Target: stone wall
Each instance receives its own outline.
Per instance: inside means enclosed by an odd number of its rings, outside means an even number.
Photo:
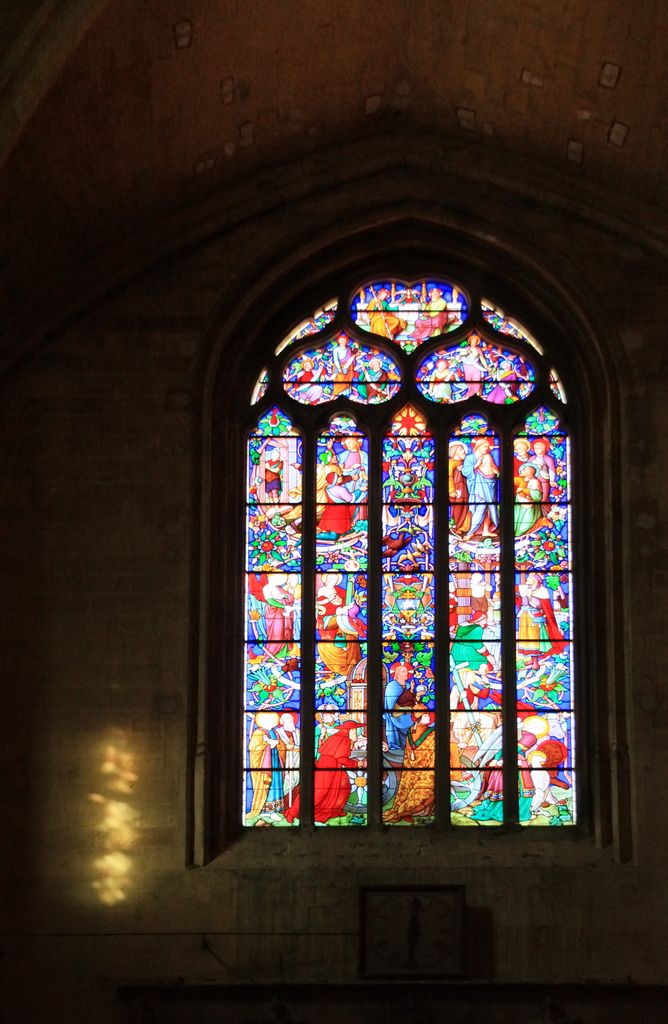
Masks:
[[[357,982],[359,885],[373,884],[463,884],[470,909],[469,977],[497,985],[666,984],[668,936],[665,876],[667,829],[662,812],[668,733],[663,717],[664,635],[668,580],[665,361],[662,323],[668,303],[668,263],[659,244],[595,208],[577,209],[537,187],[530,195],[423,162],[393,167],[376,152],[357,151],[356,176],[315,189],[326,155],[257,181],[258,201],[249,182],[242,208],[232,203],[181,251],[175,239],[143,269],[78,311],[58,311],[61,321],[7,377],[3,394],[3,740],[0,757],[7,796],[2,844],[9,884],[4,939],[6,1021],[122,1021],[130,1011],[117,995],[118,986]],[[610,424],[600,432],[601,480],[610,481],[600,492],[612,585],[625,592],[608,627],[616,683],[597,706],[604,748],[595,751],[609,783],[608,817],[590,835],[533,837],[479,835],[444,839],[405,829],[388,835],[250,834],[204,864],[202,800],[196,768],[205,686],[233,682],[206,679],[202,624],[206,619],[206,504],[213,380],[235,355],[224,347],[272,279],[285,285],[288,305],[303,285],[294,268],[336,266],[367,232],[401,221],[404,239],[412,220],[463,232],[537,266],[587,309],[610,370],[610,400],[620,451],[612,451]],[[618,1011],[628,1021],[662,1002],[659,989],[646,989],[646,997]],[[272,1019],[256,1005],[246,1018],[237,1007],[233,1019]],[[181,1019],[219,1019],[191,1007]],[[578,1011],[584,1020],[599,1020],[585,999]],[[606,461],[619,455],[616,476],[606,473]]]

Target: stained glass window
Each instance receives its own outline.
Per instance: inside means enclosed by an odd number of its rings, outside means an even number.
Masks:
[[[487,343],[478,333],[470,333],[459,345],[436,349],[419,365],[416,377],[418,388],[423,395],[432,401],[446,403],[461,402],[478,395],[485,401],[498,404],[508,404],[527,397],[533,389],[534,373],[531,364],[510,349]]]
[[[429,339],[449,332],[460,326],[468,314],[468,303],[461,289],[451,283],[438,279],[424,279],[413,283],[395,280],[367,282],[357,290],[351,304],[351,315],[356,325],[363,330],[382,337],[400,346],[406,353],[410,353]]]
[[[306,337],[316,334],[328,326],[334,319],[337,309],[337,302],[335,298],[327,301],[311,315],[291,329],[276,347],[275,354],[279,355],[289,346]]]
[[[332,339],[319,346],[302,351],[291,360],[284,372],[285,392],[299,402],[309,405],[318,405],[342,397],[347,397],[358,403],[373,404],[387,401],[399,391],[400,369],[395,359],[380,349],[357,341],[341,331]]]
[[[290,806],[299,782],[301,642],[302,516],[302,441],[289,418],[275,406],[260,417],[248,440],[246,571],[245,688],[244,709],[245,729],[244,804],[243,823],[250,826],[262,822],[287,824],[286,807]]]
[[[527,329],[515,318],[506,314],[503,310],[490,300],[482,298],[481,307],[483,316],[486,323],[502,334],[508,335],[526,343],[543,355],[543,350],[539,343]]]
[[[383,700],[383,764],[382,819],[385,824],[429,824],[435,817],[435,776],[436,708],[434,661],[435,611],[434,575],[435,559],[433,503],[434,489],[435,443],[424,416],[411,406],[406,406],[393,418],[383,442],[382,483],[383,492],[381,553],[383,562],[382,592]]]
[[[571,445],[566,394],[555,359],[522,323],[468,286],[431,275],[417,281],[391,277],[363,281],[352,291],[329,300],[271,347],[249,398],[251,421],[246,444],[246,490],[242,822],[247,827],[486,827],[569,826],[576,823],[575,650]]]

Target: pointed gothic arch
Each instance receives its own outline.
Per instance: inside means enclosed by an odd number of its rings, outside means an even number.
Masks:
[[[378,264],[371,259],[367,268],[344,274],[338,279],[320,286],[317,293],[310,289],[306,298],[301,305],[301,315],[295,315],[296,304],[290,303],[290,313],[283,313],[283,326],[273,331],[269,336],[263,328],[264,346],[255,358],[252,378],[250,371],[246,374],[248,385],[245,398],[247,412],[245,416],[241,409],[241,395],[235,395],[236,407],[233,415],[237,432],[234,439],[226,429],[226,444],[234,447],[234,455],[230,452],[232,463],[237,466],[237,473],[246,477],[245,470],[241,471],[241,462],[245,460],[245,447],[244,432],[250,429],[264,409],[268,409],[270,404],[280,400],[281,408],[288,410],[288,414],[305,440],[305,449],[311,445],[311,456],[304,458],[303,466],[304,476],[304,501],[303,516],[314,517],[317,498],[317,493],[315,477],[316,469],[315,448],[317,432],[325,427],[332,414],[339,412],[357,417],[359,425],[372,437],[375,431],[377,452],[380,452],[381,435],[383,429],[387,429],[390,411],[394,416],[407,402],[417,406],[420,413],[426,412],[431,424],[434,416],[441,417],[443,409],[447,407],[447,415],[437,423],[436,433],[441,433],[443,437],[439,458],[446,460],[441,466],[441,481],[447,476],[447,457],[442,454],[447,448],[447,440],[448,432],[455,423],[456,419],[466,412],[483,413],[489,415],[491,409],[495,423],[498,419],[499,408],[513,406],[513,413],[502,412],[506,417],[503,443],[507,450],[505,458],[513,451],[514,444],[520,438],[520,449],[525,438],[519,436],[526,431],[526,415],[541,408],[551,409],[560,420],[559,430],[564,434],[566,427],[570,432],[575,425],[577,436],[577,443],[574,460],[576,470],[572,486],[577,503],[588,490],[591,483],[584,468],[592,462],[591,420],[582,414],[583,405],[592,389],[592,380],[585,377],[581,388],[578,382],[578,367],[574,365],[568,347],[560,348],[560,333],[557,320],[546,316],[545,308],[539,308],[537,312],[532,310],[530,300],[512,302],[518,293],[515,282],[509,277],[510,285],[505,291],[498,283],[503,280],[503,276],[490,274],[486,280],[482,279],[478,268],[472,273],[469,265],[468,272],[465,258],[458,274],[452,274],[452,258],[441,262],[432,258],[428,261],[430,268],[434,268],[430,274],[442,281],[452,279],[466,282],[462,293],[470,303],[470,308],[460,324],[455,325],[454,332],[450,337],[433,335],[415,347],[412,351],[408,351],[400,344],[396,344],[390,339],[372,331],[364,332],[364,328],[355,321],[355,311],[352,307],[353,295],[364,283],[372,278],[377,282],[390,279],[392,271],[402,271],[401,280],[417,280],[420,275],[416,270],[416,261],[414,255],[406,258],[405,254],[389,268],[385,260],[379,272],[371,273]],[[414,375],[417,370],[428,358],[440,349],[449,349],[451,341],[455,342],[469,336],[472,330],[487,342],[496,345],[501,350],[521,356],[529,366],[539,366],[540,389],[538,393],[533,389],[530,395],[520,395],[525,382],[522,377],[521,366],[518,379],[509,390],[514,391],[518,401],[500,403],[480,394],[468,397],[469,406],[465,409],[455,403],[433,402],[425,392],[428,387],[438,386],[439,382],[430,381],[420,390],[414,377],[407,381],[406,375],[408,371]],[[249,774],[256,768],[247,760],[250,735],[238,729],[236,737],[231,737],[227,732],[224,745],[217,735],[208,752],[209,760],[209,807],[211,826],[211,836],[219,835],[220,839],[211,841],[211,854],[224,842],[242,833],[248,835],[252,829],[240,825],[252,806],[252,797],[244,797],[239,786],[239,771],[244,764]],[[379,383],[392,390],[393,384],[388,379],[372,381],[357,381],[321,378],[321,381],[309,379],[312,370],[307,362],[305,377],[301,372],[303,362],[300,366],[300,376],[294,368],[291,372],[288,365],[299,356],[310,351],[312,358],[315,343],[332,341],[343,324],[350,340],[359,344],[362,349],[370,344],[399,363],[403,380],[399,392],[393,392],[387,402],[377,399]],[[605,809],[611,799],[610,780],[606,770],[601,773],[601,759],[597,763],[592,754],[594,744],[591,737],[600,727],[600,722],[597,718],[597,707],[604,698],[603,693],[607,685],[604,679],[599,678],[594,687],[589,687],[579,707],[578,753],[581,780],[578,804],[576,833],[580,835],[595,832],[598,840],[604,844],[609,841],[611,832],[610,819]],[[602,638],[600,632],[596,633],[596,639],[592,641],[592,632],[584,608],[591,608],[592,591],[596,589],[587,565],[592,559],[593,553],[588,544],[588,529],[585,516],[584,530],[581,530],[581,519],[576,508],[574,515],[577,526],[575,533],[577,539],[574,549],[580,588],[579,599],[576,606],[578,621],[586,624],[577,626],[575,633],[568,637],[568,652],[570,656],[573,635],[577,636],[581,650],[578,656],[585,667],[575,674],[576,681],[579,676],[591,678],[590,664],[595,664],[600,657],[602,647],[606,645],[606,640]],[[383,814],[383,742],[387,741],[383,737],[384,722],[382,705],[380,709],[376,708],[369,717],[366,736],[368,759],[366,774],[367,792],[370,794],[372,785],[377,785],[380,794],[371,800],[376,805],[368,810],[366,821],[381,827],[384,821],[387,826],[391,824],[387,813]],[[311,809],[293,820],[303,823],[314,819],[314,788],[317,777],[315,756],[316,731],[317,727],[315,715],[320,713],[315,703],[317,695],[314,690],[307,698],[307,708],[301,712],[307,716],[300,723],[301,764],[302,774],[298,784],[303,788],[304,798]],[[534,760],[535,764],[515,765],[516,770],[523,767],[527,779],[537,777],[537,773],[541,772],[540,780],[547,774],[550,779],[549,786],[554,794],[555,781],[563,783],[564,779],[558,777],[564,763],[549,764],[549,761],[559,757],[560,749],[558,744],[570,738],[562,735],[561,739],[548,732],[536,738],[550,747],[545,758],[545,749]],[[515,794],[506,777],[504,784],[507,791],[505,805],[510,811],[504,813],[504,822],[500,827],[502,831],[512,830],[520,820],[519,801],[524,798],[521,792],[522,776],[520,771],[518,778],[519,791]],[[224,709],[224,717],[228,722],[234,712],[239,722],[239,714],[262,713],[266,708],[243,708],[238,689],[236,697],[232,697],[229,688],[222,699],[213,698],[213,703]],[[444,767],[451,776],[459,770],[457,766],[449,762],[450,729],[443,728],[438,741],[440,752],[435,760],[435,768],[436,776],[443,775]],[[381,581],[382,571],[378,577],[378,583],[374,584],[369,580],[369,592],[370,606],[367,625],[370,634],[374,627],[372,620],[379,618],[382,605]],[[371,519],[378,520],[378,515],[382,513],[382,502],[380,498],[370,499],[369,505],[378,502],[378,510],[374,513],[369,510],[368,542],[370,551],[374,544],[381,551],[377,544],[382,540],[382,528],[379,522],[372,524]],[[367,654],[368,660],[365,670],[370,674],[375,673],[377,679],[385,679],[389,665],[385,665],[382,653],[382,642],[379,648],[376,640],[377,654]],[[516,749],[517,743],[522,737],[522,728],[521,723],[526,717],[525,713],[519,720],[519,725],[506,729],[502,747],[508,761],[512,755],[512,749]],[[244,672],[241,657],[232,655],[229,647],[231,635],[226,629],[225,633],[226,659],[227,664],[234,664],[235,686],[239,686]],[[430,821],[439,821],[433,826],[439,831],[453,831],[453,822],[452,815],[446,815],[444,799],[441,795],[441,808]],[[311,561],[307,574],[313,577],[309,583],[305,578],[302,599],[304,608],[308,601],[315,609],[315,591],[316,583],[313,571],[315,563]],[[326,642],[313,635],[304,640],[308,650],[307,655],[314,667],[308,670],[314,678],[318,645]],[[518,589],[521,585],[523,591],[539,589],[539,593],[535,600],[538,604],[546,599],[539,588],[533,587],[535,579],[529,579],[529,588],[525,582],[520,583],[519,578],[512,581],[517,599],[520,603],[523,596]],[[452,699],[447,691],[440,696],[441,707],[446,711],[445,718],[450,720],[450,727],[455,715],[467,710],[447,707]],[[329,394],[324,402],[316,401],[298,401],[300,397],[310,391],[311,396],[315,396],[317,387],[322,387],[326,392],[329,387]],[[314,321],[320,317],[320,323],[315,326],[311,335],[303,331],[315,308]],[[238,623],[239,612],[232,609],[228,602],[224,616],[227,621],[234,621],[236,615]],[[374,472],[380,473],[379,466],[374,471],[373,464],[378,457],[370,452],[369,459],[369,467],[370,479]],[[610,610],[605,608],[594,612],[594,619],[601,621],[606,618]],[[510,491],[513,481],[502,484],[508,493],[503,501],[512,503],[514,499]],[[237,516],[235,536],[239,537],[247,529]],[[234,549],[234,556],[238,570],[241,552],[238,543]],[[378,587],[380,596],[372,600],[371,595],[374,585]],[[310,528],[313,542],[315,542],[316,520],[313,518],[314,525]],[[522,638],[527,653],[530,645],[531,637]],[[553,802],[548,793],[548,799],[540,802],[545,805],[544,810]],[[443,647],[443,626],[439,625],[436,630],[441,630],[440,646]],[[441,568],[441,587],[448,574]],[[436,783],[436,792],[444,792],[441,781]],[[236,596],[242,605],[243,599],[237,584]],[[296,778],[296,770],[293,763],[291,767],[292,776],[290,783]],[[486,390],[490,391],[497,386],[498,382],[490,382]],[[547,586],[548,598],[554,597],[554,590]],[[369,400],[368,395],[373,392],[376,387],[376,399]],[[442,676],[443,670],[443,660],[441,655],[441,661],[438,671]],[[239,579],[248,568],[245,564],[241,569]],[[213,677],[210,673],[208,679],[209,693]],[[537,670],[541,667],[541,658],[533,667]],[[511,523],[511,531],[508,535],[512,544],[513,523]],[[219,376],[218,381],[219,394],[222,390],[221,386],[222,380]],[[514,636],[513,648],[517,646],[518,637]],[[421,279],[427,280],[431,276],[423,273]],[[216,750],[215,765],[210,760]],[[213,646],[220,648],[220,641],[214,641]],[[225,535],[230,536],[230,528],[226,526]],[[335,304],[331,298],[335,293],[338,298]],[[487,771],[487,778],[493,772],[491,766]],[[382,780],[378,783],[368,781],[372,778]],[[556,637],[557,644],[567,642]],[[328,305],[329,309],[323,318],[322,313]],[[434,517],[437,522],[439,513],[437,508]],[[244,644],[250,643],[248,637],[244,636]],[[562,691],[557,678],[557,692]],[[383,691],[378,689],[380,684],[376,683],[377,694]],[[334,305],[338,306],[338,312],[333,312]],[[288,714],[297,709],[287,708]],[[225,414],[230,415],[230,410],[226,407]],[[251,396],[255,403],[252,407],[250,403]],[[222,406],[217,402],[217,408],[222,411]],[[548,687],[554,683],[553,679],[548,682]],[[563,402],[567,394],[569,403]],[[248,783],[250,793],[254,787]],[[394,770],[401,771],[400,767],[396,765]],[[535,642],[540,645],[540,635]],[[508,309],[512,312],[508,315],[504,309]],[[284,789],[292,789],[294,785],[290,785]],[[349,805],[346,809],[346,814],[350,813]],[[498,306],[495,302],[501,302],[503,307]],[[302,791],[300,787],[300,803],[302,798]],[[506,472],[506,481],[511,479]],[[444,499],[438,498],[437,505]],[[441,558],[448,557],[441,552]],[[436,561],[440,556],[435,552]],[[372,556],[378,561],[379,555]],[[568,623],[568,628],[572,629],[572,624]],[[485,708],[480,713],[488,713]],[[375,746],[375,754],[370,747]],[[235,765],[234,769],[230,770],[230,765]],[[459,833],[469,830],[459,829]],[[433,716],[435,711],[428,709]],[[510,769],[505,768],[506,776]],[[530,516],[524,520],[529,523]],[[543,522],[542,530],[547,528]],[[209,720],[209,731],[211,728],[211,720]],[[602,409],[601,399],[598,406]],[[506,514],[506,523],[510,519]],[[236,770],[236,782],[233,776]],[[282,766],[281,771],[288,770]],[[523,621],[528,622],[526,615]],[[530,831],[524,828],[523,833]],[[566,315],[562,318],[566,323]],[[238,624],[236,630],[239,637]],[[281,812],[269,811],[273,814]],[[365,388],[367,393],[366,398],[364,394]],[[509,573],[509,568],[503,571]],[[422,378],[427,381],[425,374]],[[560,503],[555,500],[554,505]],[[548,504],[544,501],[539,504]],[[547,324],[547,329],[542,328]],[[572,387],[575,380],[576,386]],[[550,834],[554,834],[553,828]],[[522,413],[520,417],[518,410]],[[371,443],[373,448],[373,437]]]

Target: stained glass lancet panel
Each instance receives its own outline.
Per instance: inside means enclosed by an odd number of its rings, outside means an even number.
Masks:
[[[535,374],[533,367],[524,357],[513,351],[490,343],[477,334],[472,333],[457,345],[437,349],[424,359],[417,369],[416,380],[419,391],[431,401],[446,404],[461,402],[477,396],[490,403],[502,405],[514,403],[530,395],[534,388]]]
[[[382,613],[383,679],[383,775],[382,784],[383,822],[394,825],[427,824],[435,819],[435,752],[436,730],[434,656],[435,615],[434,584],[434,518],[433,514],[435,442],[422,414],[409,405],[395,416],[383,443],[382,476],[383,499],[382,525],[383,608]]]
[[[572,643],[570,454],[568,437],[555,414],[543,406],[529,415],[514,440],[514,517],[516,589],[516,643],[518,720],[519,820],[526,825],[569,825],[575,822],[574,703]]]
[[[362,286],[354,296],[351,303],[351,316],[356,325],[366,331],[378,335],[398,344],[406,353],[410,353],[429,338],[446,333],[460,326],[468,314],[467,300],[461,289],[451,283],[436,279],[424,279],[413,283],[395,280],[386,280],[370,282]]]
[[[273,407],[261,417],[248,439],[247,452],[245,661],[243,823],[248,826],[284,826],[290,823],[287,814],[299,781],[300,759],[301,596],[302,544],[302,440],[284,412]]]
[[[314,820],[317,825],[341,826],[366,824],[368,784],[366,762],[368,697],[367,691],[368,440],[350,415],[338,415],[331,418],[328,429],[317,438],[316,494],[315,661]]]
[[[481,415],[465,416],[449,438],[449,604],[451,732],[450,743],[451,811],[453,825],[483,824],[492,825],[503,822],[502,718],[500,548],[500,446],[498,437]]]

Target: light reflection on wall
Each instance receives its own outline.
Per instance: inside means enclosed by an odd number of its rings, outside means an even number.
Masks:
[[[99,805],[102,817],[97,827],[103,838],[105,852],[94,860],[95,878],[92,884],[101,902],[109,906],[125,900],[132,881],[132,859],[127,852],[134,844],[139,813],[126,797],[133,793],[138,779],[135,756],[128,748],[127,739],[121,730],[117,730],[102,750],[102,759],[99,770],[101,777],[99,791],[90,793],[89,798],[92,802]]]

